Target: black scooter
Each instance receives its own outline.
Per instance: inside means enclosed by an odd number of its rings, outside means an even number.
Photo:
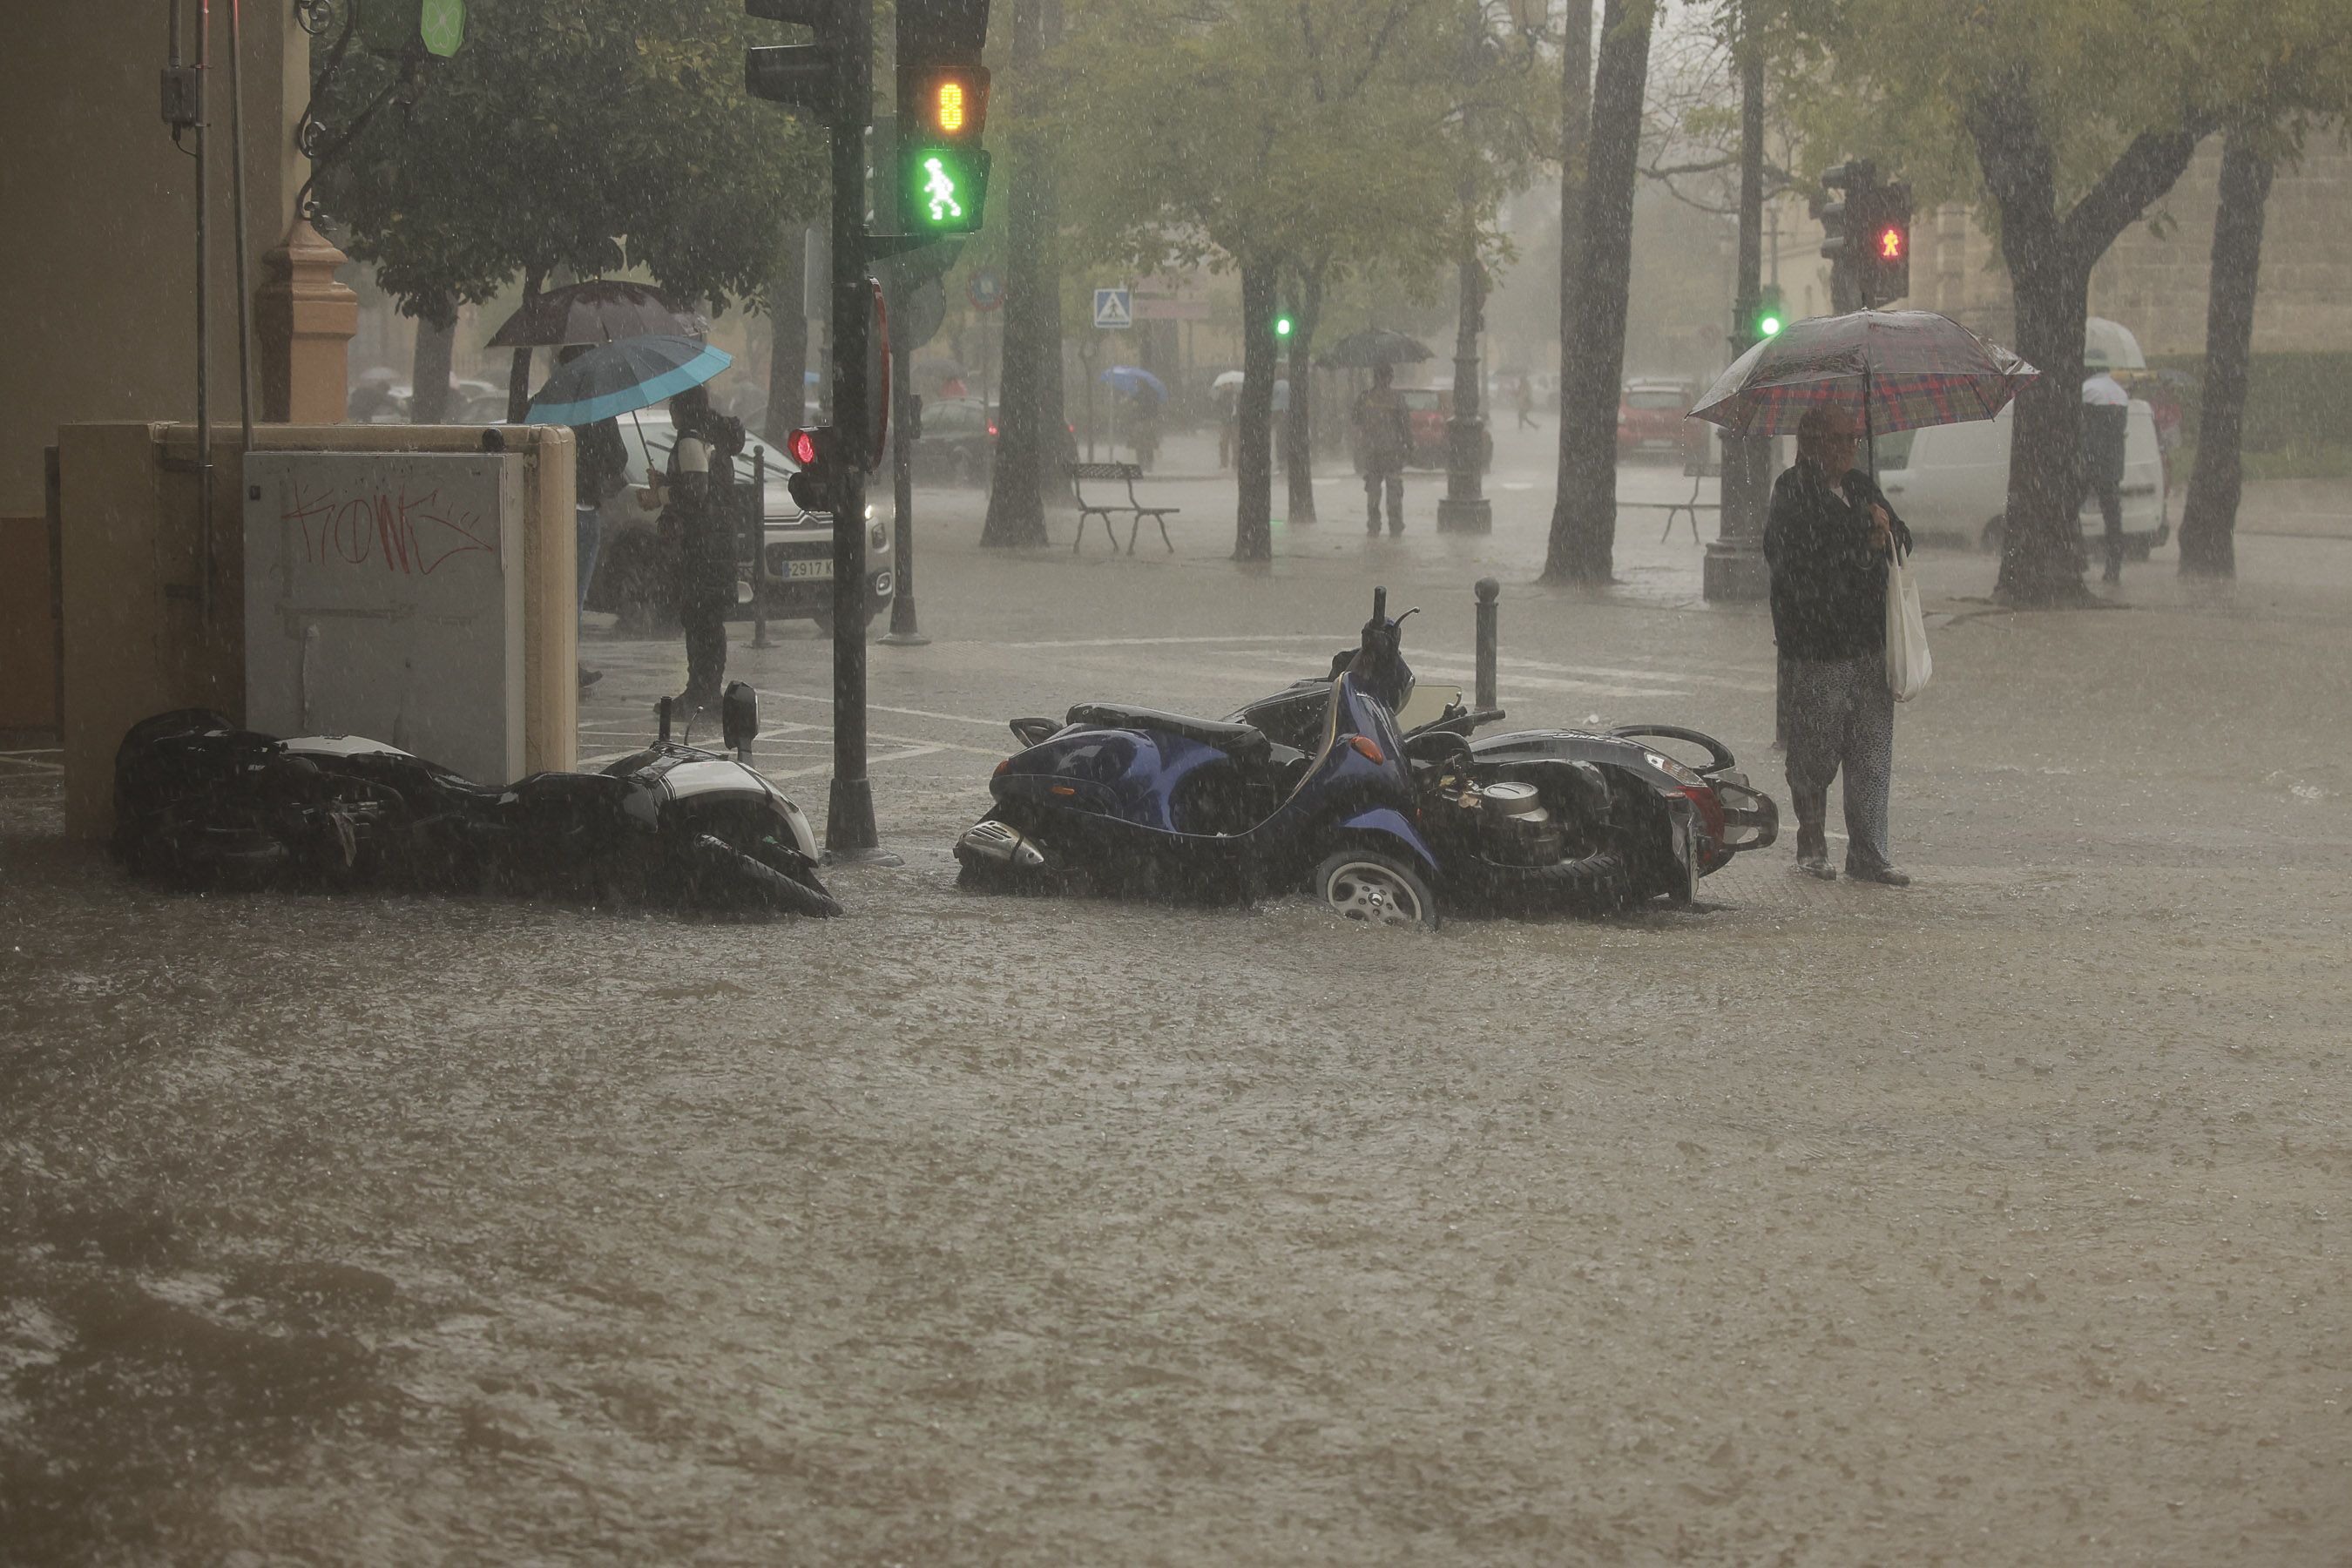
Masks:
[[[393,746],[357,737],[318,735],[282,740],[237,728],[216,712],[186,709],[133,725],[117,752],[114,852],[133,872],[180,887],[205,890],[382,889],[568,898],[724,913],[831,916],[843,912],[817,876],[817,848],[804,816],[744,759],[758,730],[756,695],[736,682],[721,702],[726,743],[736,758],[670,741],[667,700],[655,742],[594,773],[541,772],[503,787],[485,786]]]

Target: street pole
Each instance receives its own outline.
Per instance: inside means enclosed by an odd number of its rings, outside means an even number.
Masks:
[[[1707,546],[1702,574],[1703,597],[1711,602],[1750,602],[1766,597],[1769,578],[1760,548],[1772,447],[1769,437],[1738,437],[1723,435],[1718,538]],[[1730,339],[1734,359],[1754,346],[1762,297],[1764,64],[1762,50],[1755,36],[1756,0],[1742,5],[1738,59],[1741,80],[1740,186],[1734,311]]]
[[[1477,89],[1485,37],[1482,7],[1466,6],[1462,84],[1465,99],[1463,134],[1465,144],[1459,189],[1463,231],[1459,272],[1459,307],[1452,411],[1447,423],[1447,489],[1438,506],[1436,526],[1440,531],[1488,532],[1492,527],[1491,503],[1482,495],[1481,471],[1483,457],[1479,342],[1483,331],[1486,277],[1478,254],[1473,215],[1476,199],[1475,148],[1468,100]]]
[[[834,423],[846,449],[833,532],[834,766],[827,811],[826,858],[831,862],[898,863],[897,858],[880,850],[867,768],[866,633],[866,508],[869,396],[866,372],[872,288],[866,278],[865,134],[873,99],[873,0],[839,0],[840,99],[832,124],[831,363]]]

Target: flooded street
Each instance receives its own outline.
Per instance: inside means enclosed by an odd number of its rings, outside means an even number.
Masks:
[[[1695,608],[1697,550],[1627,514],[1630,591],[1602,599],[1527,588],[1544,515],[1532,490],[1474,543],[1415,533],[1368,551],[1350,519],[1286,535],[1268,571],[1229,566],[1205,523],[1161,555],[976,551],[977,496],[938,491],[916,572],[929,647],[872,649],[877,817],[904,867],[831,872],[848,919],[751,925],[511,901],[167,895],[58,837],[54,778],[20,765],[0,793],[0,1559],[32,1562],[2328,1563],[2352,1552],[2352,1063],[2344,1053],[2352,924],[2352,669],[2341,657],[2352,542],[2248,537],[2234,602],[2184,602],[2168,558],[2134,569],[2116,613],[1993,612],[1981,556],[1925,556],[1937,684],[1898,719],[1894,832],[1914,889],[1812,883],[1776,847],[1708,879],[1701,910],[1538,925],[1458,918],[1430,937],[1343,927],[1301,899],[1242,910],[963,894],[946,847],[982,806],[1006,716],[1108,696],[1215,713],[1325,663],[1376,581],[1423,609],[1406,645],[1424,679],[1468,684],[1471,578],[1504,575],[1502,698],[1516,720],[1696,724],[1725,736],[1775,795],[1769,627],[1760,612]],[[763,692],[762,763],[820,818],[825,789],[825,645],[796,625],[730,665]],[[604,639],[583,752],[625,750],[679,668],[676,646]]]

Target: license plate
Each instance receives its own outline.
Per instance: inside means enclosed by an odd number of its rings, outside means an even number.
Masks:
[[[828,559],[788,560],[784,564],[783,577],[787,580],[829,580],[834,576],[833,563]]]

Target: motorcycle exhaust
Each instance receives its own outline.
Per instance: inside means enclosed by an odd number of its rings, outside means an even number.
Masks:
[[[956,847],[960,859],[965,855],[1024,870],[1042,870],[1047,863],[1044,852],[1034,842],[1011,826],[992,818],[977,823],[963,833]]]

